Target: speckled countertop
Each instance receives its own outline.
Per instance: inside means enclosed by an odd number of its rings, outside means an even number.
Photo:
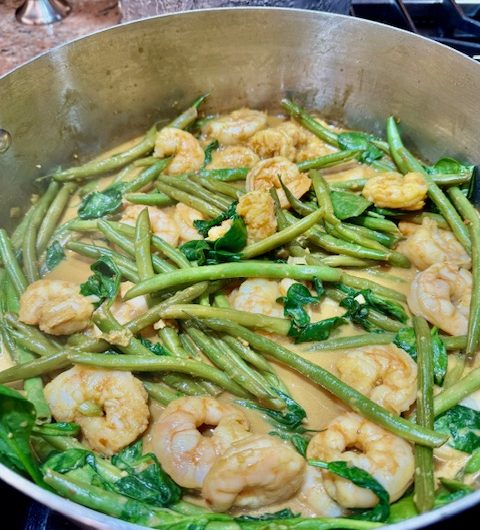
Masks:
[[[88,33],[117,24],[121,19],[116,0],[68,0],[73,10],[63,21],[45,26],[29,26],[18,23],[15,18],[15,9],[22,4],[24,0],[0,0],[0,76],[17,66],[29,60],[39,54],[53,47]]]

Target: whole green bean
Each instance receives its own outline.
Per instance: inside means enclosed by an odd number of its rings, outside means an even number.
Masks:
[[[163,182],[159,182],[155,185],[159,191],[180,202],[186,204],[186,205],[199,211],[208,217],[214,218],[220,215],[223,212],[219,208],[197,197],[193,196],[189,193],[176,188]]]
[[[460,380],[464,372],[465,366],[465,356],[461,354],[455,354],[448,357],[448,370],[445,376],[443,384],[443,389],[447,389]],[[453,361],[453,367],[451,366]]]
[[[255,367],[262,372],[267,373],[275,373],[272,367],[265,358],[257,353],[235,337],[231,336],[227,334],[225,334],[220,338],[229,345],[231,349],[237,353],[242,359],[250,364]]]
[[[339,270],[323,266],[301,266],[251,261],[221,264],[184,269],[162,274],[148,280],[141,282],[132,288],[126,293],[125,298],[127,300],[139,295],[152,293],[186,284],[190,284],[206,280],[212,280],[234,278],[251,278],[255,277],[276,279],[291,278],[297,280],[312,280],[318,278],[323,281],[339,281],[341,274]]]
[[[407,283],[407,280],[399,276],[378,269],[378,267],[372,267],[367,269],[365,268],[363,272],[369,275],[392,282],[404,284]]]
[[[147,207],[141,211],[136,220],[134,246],[135,261],[137,266],[138,274],[140,280],[145,280],[153,277],[155,273],[152,262],[151,247],[151,235],[150,220]]]
[[[169,373],[162,376],[162,381],[177,391],[181,392],[183,394],[193,396],[197,396],[206,395],[207,393],[200,383],[199,383],[189,376],[183,374]]]
[[[479,348],[480,340],[480,217],[478,212],[458,187],[451,187],[447,191],[455,206],[462,216],[468,227],[472,244],[472,292],[469,311],[467,336],[466,353],[467,358],[471,360],[474,358]]]
[[[355,178],[357,179],[341,180],[337,181],[333,180],[328,182],[330,189],[344,191],[342,190],[358,191],[362,190],[365,185],[368,181],[368,179]]]
[[[44,216],[38,231],[36,245],[36,251],[38,255],[45,251],[48,245],[58,223],[66,208],[72,194],[76,190],[76,185],[73,183],[65,183],[59,191],[55,198],[54,198]]]
[[[249,395],[236,383],[231,380],[226,374],[214,367],[205,363],[194,360],[173,357],[143,356],[133,355],[107,356],[100,354],[70,353],[68,357],[70,361],[75,364],[82,364],[120,370],[139,372],[176,372],[188,374],[192,376],[201,378],[214,383],[235,395],[242,397],[246,397]]]
[[[222,194],[235,200],[238,200],[240,196],[246,193],[241,189],[235,186],[222,181],[209,178],[202,178],[197,175],[190,175],[189,179],[201,185],[205,188],[213,192],[218,192]]]
[[[345,272],[342,275],[342,282],[349,287],[360,290],[369,289],[376,294],[385,297],[402,302],[406,302],[407,300],[405,294],[388,287],[386,287],[374,281],[361,277],[349,274]]]
[[[337,152],[311,159],[308,159],[297,163],[297,166],[302,173],[311,169],[316,169],[333,167],[352,160],[356,158],[362,152],[359,150],[345,150]]]
[[[71,362],[68,360],[69,350],[63,350],[51,355],[32,360],[16,366],[14,366],[0,372],[0,384],[9,383],[15,381],[23,380],[46,374],[52,371],[62,369],[68,366]]]
[[[14,249],[6,231],[2,228],[0,228],[0,255],[8,275],[18,294],[21,295],[28,286],[28,282],[16,258]]]
[[[391,233],[374,230],[357,224],[347,222],[343,222],[343,226],[347,228],[352,232],[356,232],[364,237],[368,238],[377,242],[384,247],[390,249],[394,248],[401,238],[398,234],[394,235]]]
[[[167,385],[160,383],[154,383],[146,381],[143,381],[143,384],[149,395],[152,399],[156,401],[161,405],[165,407],[171,402],[185,395],[178,391],[170,389]]]
[[[417,413],[416,417],[418,425],[433,431],[434,425],[433,390],[434,384],[433,376],[434,368],[432,341],[429,326],[423,318],[414,315],[413,322],[416,339],[417,361],[418,372],[417,379],[417,399],[416,403]],[[433,448],[415,444],[415,488],[414,499],[416,507],[420,513],[430,510],[434,503],[434,491]]]
[[[248,174],[250,170],[249,168],[225,168],[223,169],[201,169],[198,174],[202,179],[207,178],[221,181],[226,182],[231,182],[235,181],[244,180]]]
[[[378,345],[387,345],[392,343],[396,333],[387,333],[366,333],[358,335],[329,339],[311,344],[311,345],[303,351],[307,352],[328,351],[334,350],[351,349],[365,346]]]
[[[369,215],[362,215],[357,217],[350,219],[351,222],[369,229],[384,232],[391,234],[399,234],[398,226],[393,222],[387,219],[377,218],[379,217],[373,217]]]
[[[22,347],[27,349],[38,355],[43,356],[51,355],[57,352],[60,348],[60,346],[56,344],[45,336],[40,330],[33,326],[30,326],[20,321],[11,313],[3,314],[4,322],[12,328],[11,331],[15,339]]]
[[[128,193],[124,195],[124,199],[130,203],[151,206],[163,207],[173,205],[177,202],[171,199],[170,197],[162,193],[158,192],[154,192],[152,193]]]
[[[222,320],[207,319],[202,321],[209,327],[217,331],[225,332],[244,339],[255,349],[280,361],[313,381],[334,395],[358,413],[395,434],[413,442],[431,447],[437,447],[441,445],[447,440],[447,436],[435,432],[431,430],[414,424],[389,412],[367,398],[362,394],[344,383],[326,370],[316,365],[265,337],[261,336],[239,325]]]
[[[458,404],[461,400],[480,389],[480,368],[475,368],[456,383],[445,389],[434,397],[434,404],[435,416],[437,416],[448,410]]]
[[[152,156],[145,157],[134,161],[132,164],[136,167],[148,167],[154,165],[157,161],[158,163],[158,158],[152,155]]]
[[[170,351],[174,356],[184,358],[188,358],[188,354],[183,350],[178,334],[173,328],[167,326],[159,330],[159,336],[163,345],[164,345],[166,349]]]
[[[39,275],[37,259],[36,243],[38,230],[51,203],[57,194],[59,189],[59,183],[52,181],[45,192],[36,203],[36,207],[31,217],[29,226],[25,233],[22,248],[22,252],[23,266],[27,280],[31,283],[38,279]]]
[[[27,211],[23,216],[20,222],[14,230],[11,236],[12,245],[17,252],[22,246],[25,233],[30,223],[31,218],[34,213],[36,204],[32,204]]]
[[[304,233],[317,223],[323,215],[321,210],[317,210],[302,219],[282,230],[255,243],[250,244],[242,251],[241,255],[243,259],[249,259],[258,256],[290,242]]]
[[[208,96],[208,94],[204,94],[198,98],[184,111],[177,117],[166,126],[180,129],[185,129],[195,121],[198,117],[198,109]]]
[[[166,158],[158,161],[154,164],[146,169],[142,172],[138,176],[131,180],[123,183],[122,193],[132,193],[138,191],[142,189],[151,183],[158,178],[162,171],[167,167],[171,160],[170,158]]]

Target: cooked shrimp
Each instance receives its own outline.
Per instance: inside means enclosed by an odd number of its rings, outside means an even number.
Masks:
[[[27,324],[36,325],[44,332],[54,335],[68,335],[85,329],[90,325],[90,321],[94,308],[90,300],[80,294],[78,285],[72,282],[56,280],[42,279],[29,285],[20,298],[19,320]]]
[[[246,279],[238,288],[233,290],[229,297],[231,305],[235,309],[249,312],[262,314],[279,317],[283,316],[283,306],[276,301],[281,295],[279,283],[277,281],[259,278]]]
[[[259,241],[275,233],[277,229],[277,223],[275,213],[275,208],[273,200],[268,191],[252,191],[240,197],[238,204],[236,208],[237,213],[243,217],[245,221],[247,229],[249,243]]]
[[[436,263],[448,261],[466,268],[471,268],[471,261],[470,257],[458,241],[453,233],[449,231],[439,229],[436,222],[428,218],[424,218],[421,226],[415,225],[416,228],[406,241],[402,242],[400,251],[404,253],[418,269],[423,270]]]
[[[211,241],[215,241],[220,238],[224,236],[230,229],[233,223],[232,219],[226,219],[219,225],[213,227],[208,231],[207,240]]]
[[[169,210],[161,209],[151,206],[147,207],[142,205],[128,205],[124,211],[121,220],[123,223],[135,226],[137,218],[141,211],[146,208],[148,209],[149,216],[152,233],[160,237],[173,246],[177,246],[180,235],[180,230],[174,217]]]
[[[376,207],[389,208],[396,208],[406,210],[419,210],[424,206],[428,188],[427,184],[422,174],[414,172],[408,173],[404,176],[394,172],[388,172],[379,175],[368,180],[362,192],[363,196],[374,203]]]
[[[292,138],[287,133],[280,129],[276,128],[270,128],[259,131],[250,138],[248,144],[251,148],[260,158],[265,159],[280,156],[288,159],[292,161],[295,159],[296,151]]]
[[[323,477],[320,469],[309,466],[306,470],[302,487],[299,493],[299,497],[309,506],[313,509],[316,515],[320,517],[339,517],[343,515],[343,510],[328,494],[325,488]]]
[[[310,138],[311,133],[306,129],[301,126],[291,119],[290,121],[286,121],[277,126],[275,129],[283,132],[289,136],[293,144],[296,148],[303,146],[307,143]]]
[[[447,261],[434,264],[416,275],[411,285],[407,299],[409,308],[415,315],[422,316],[442,330],[452,335],[463,335],[467,333],[469,308],[472,290],[472,275],[468,270],[460,267],[456,264]]]
[[[397,414],[409,409],[416,399],[416,389],[417,365],[405,351],[392,344],[384,346],[370,346],[350,351],[335,364],[343,381],[388,410]]]
[[[80,426],[85,440],[92,449],[107,455],[112,455],[136,440],[148,427],[150,412],[147,404],[148,396],[141,382],[129,372],[95,369],[79,366],[75,366],[55,377],[45,388],[45,396],[54,418],[60,422],[77,422]],[[101,416],[87,416],[82,413],[82,406],[93,405],[103,412]]]
[[[193,220],[201,220],[205,219],[204,215],[201,212],[182,203],[178,203],[175,207],[173,215],[173,218],[178,228],[179,234],[180,244],[193,240],[203,239],[193,224]]]
[[[215,462],[233,442],[249,435],[249,423],[243,412],[234,406],[222,403],[211,397],[183,397],[170,403],[152,426],[152,437],[153,449],[163,468],[180,486],[190,488],[201,488],[205,478],[210,469]],[[209,427],[213,428],[209,436],[202,434],[201,427]]]
[[[302,484],[305,462],[303,458],[293,449],[279,439],[266,435],[251,435],[233,443],[213,465],[205,478],[202,490],[202,495],[213,510],[223,512],[233,506],[253,508],[263,507],[273,503],[288,499],[296,493]]]
[[[192,173],[196,172],[203,166],[205,157],[204,152],[198,140],[191,134],[180,129],[175,128],[165,127],[158,132],[155,143],[154,156],[160,158],[168,156],[173,156],[173,158],[167,167],[165,172],[170,175],[177,175],[185,173]]]
[[[300,198],[310,189],[311,181],[307,175],[300,172],[297,166],[286,158],[278,156],[273,158],[263,160],[254,166],[249,172],[246,178],[246,188],[247,192],[258,190],[268,191],[272,187],[276,187],[281,206],[286,209],[290,206],[289,202],[281,186],[279,178],[296,198]]]
[[[414,473],[414,459],[412,447],[405,441],[354,413],[345,413],[332,421],[325,430],[315,435],[310,442],[307,449],[307,459],[326,461],[345,461],[370,473],[389,493],[391,503],[401,497],[412,481]],[[343,507],[352,508],[365,508],[374,506],[378,501],[377,497],[369,490],[356,486],[350,481],[333,474],[326,470],[322,470],[326,490],[331,497]]]
[[[135,285],[131,281],[121,282],[119,295],[112,305],[111,307],[111,311],[116,320],[123,325],[145,313],[148,309],[147,301],[145,296],[139,296],[126,301],[123,300],[125,293]]]
[[[238,168],[243,167],[252,168],[259,160],[259,158],[255,152],[247,146],[237,145],[232,145],[217,150],[212,153],[212,161],[207,165],[207,169]]]
[[[216,139],[223,145],[233,145],[245,142],[256,132],[265,128],[267,123],[267,115],[263,112],[246,108],[241,108],[230,113],[230,114],[208,121],[201,131],[208,136]]]

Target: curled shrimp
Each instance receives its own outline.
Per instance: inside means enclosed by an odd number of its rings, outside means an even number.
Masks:
[[[256,132],[250,139],[248,144],[253,151],[262,159],[271,158],[278,156],[285,158],[292,161],[295,159],[296,151],[292,138],[283,130],[279,128],[269,128]]]
[[[123,212],[121,220],[123,223],[135,226],[138,215],[146,208],[148,211],[152,233],[160,237],[173,246],[177,246],[180,235],[180,231],[175,218],[168,209],[161,209],[151,206],[146,207],[142,205],[128,205]]]
[[[280,290],[280,286],[277,281],[260,278],[246,279],[238,288],[232,291],[229,298],[231,304],[234,309],[255,313],[265,314],[266,315],[279,317],[283,316],[283,306],[276,301],[282,294]]]
[[[201,212],[182,203],[178,203],[175,207],[173,214],[173,218],[178,228],[179,242],[181,244],[193,240],[203,239],[192,223],[196,220],[202,220],[206,218]]]
[[[374,203],[376,207],[389,208],[396,208],[410,211],[420,209],[424,206],[428,188],[426,181],[421,173],[414,172],[408,173],[404,176],[394,172],[387,172],[379,175],[368,180],[362,192],[363,196]]]
[[[30,325],[37,325],[44,332],[54,335],[68,335],[85,329],[90,325],[90,321],[94,308],[90,300],[80,294],[78,285],[72,282],[56,280],[42,279],[30,284],[20,298],[19,320]]]
[[[316,516],[325,517],[339,517],[343,515],[343,509],[328,494],[325,488],[323,477],[321,472],[319,469],[309,466],[306,470],[302,487],[299,493],[299,497],[315,512]]]
[[[384,346],[371,346],[350,351],[335,364],[343,381],[388,410],[397,414],[407,410],[415,402],[417,387],[416,381],[417,373],[417,365],[405,351],[392,344]]]
[[[418,269],[424,270],[435,263],[448,261],[462,266],[465,268],[471,268],[471,261],[470,257],[458,241],[453,233],[449,231],[439,229],[436,222],[430,218],[425,218],[420,226],[414,224],[414,229],[405,242],[402,242],[400,251],[404,253]],[[411,227],[405,227],[405,224],[400,223],[402,232]]]
[[[243,167],[252,168],[259,160],[259,158],[255,152],[247,146],[237,145],[230,145],[232,146],[227,146],[212,152],[212,161],[207,165],[207,169],[238,168]]]
[[[267,123],[267,115],[263,112],[246,108],[241,108],[230,113],[230,114],[211,120],[205,124],[202,130],[204,134],[217,140],[223,145],[233,145],[245,142],[258,131],[264,129]]]
[[[391,503],[401,497],[412,481],[414,473],[414,461],[413,450],[407,442],[383,429],[354,413],[345,413],[332,421],[325,430],[316,434],[311,440],[307,449],[307,458],[329,462],[334,461],[345,461],[370,473],[389,493]],[[321,470],[326,490],[331,497],[342,506],[348,508],[365,508],[374,506],[378,501],[377,497],[369,490],[356,486],[350,481],[331,473],[327,470]]]
[[[277,225],[274,202],[270,194],[266,191],[258,190],[260,191],[252,191],[240,197],[238,204],[236,208],[237,213],[243,217],[247,228],[248,239],[249,243],[259,241],[275,233],[277,229]]]
[[[277,190],[279,200],[282,208],[288,208],[290,204],[281,185],[280,178],[284,184],[296,198],[300,198],[310,189],[311,181],[309,177],[305,174],[300,172],[296,165],[286,158],[278,156],[270,159],[263,160],[254,166],[249,172],[246,178],[246,191],[249,192],[257,190],[262,190],[267,191],[274,186]]]
[[[434,264],[416,275],[411,285],[407,299],[409,308],[415,315],[422,316],[439,328],[452,335],[463,335],[467,333],[469,311],[472,288],[472,275],[468,270],[460,267],[456,264],[447,261]]]
[[[241,410],[231,405],[222,403],[211,397],[182,397],[170,403],[152,426],[151,432],[153,451],[157,456],[163,468],[180,486],[190,488],[201,488],[207,473],[218,458],[234,441],[248,435],[249,424],[245,415]],[[200,429],[206,426],[212,428],[209,436],[203,434]]]
[[[62,422],[77,422],[80,426],[85,440],[92,449],[107,455],[112,455],[136,440],[148,427],[150,412],[147,404],[148,396],[140,380],[134,377],[130,372],[95,369],[79,366],[75,366],[55,377],[45,388],[45,396],[52,413],[56,420]],[[87,416],[86,407],[98,407],[99,415]]]
[[[157,133],[154,152],[154,157],[163,158],[167,156],[174,156],[165,171],[168,175],[177,175],[185,173],[195,173],[203,166],[205,157],[204,152],[198,140],[191,134],[178,128],[165,127]]]
[[[305,467],[305,461],[295,450],[280,440],[267,435],[251,435],[233,443],[213,465],[205,478],[202,490],[202,495],[208,504],[214,511],[223,512],[233,506],[253,508],[261,507],[288,499],[296,493],[302,484]]]

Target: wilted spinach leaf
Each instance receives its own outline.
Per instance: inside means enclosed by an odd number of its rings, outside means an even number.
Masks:
[[[367,318],[369,314],[369,307],[367,304],[365,299],[358,296],[360,293],[350,288],[347,292],[347,296],[340,301],[339,305],[347,310],[343,317],[349,319],[353,322],[361,326],[367,331],[371,331],[375,329],[375,326],[368,321]],[[345,286],[342,286],[341,290],[345,291]]]
[[[241,516],[236,518],[237,521],[266,521],[281,520],[290,519],[294,518],[299,517],[300,514],[296,514],[292,512],[290,508],[286,508],[279,511],[271,513],[266,513],[256,516],[251,516],[247,515]]]
[[[231,204],[227,210],[215,218],[211,220],[197,220],[193,221],[193,225],[197,230],[203,237],[207,237],[209,231],[212,227],[220,225],[224,221],[233,217],[236,215],[236,207],[239,202],[236,201]]]
[[[121,274],[116,264],[109,257],[104,256],[91,265],[90,269],[95,273],[88,278],[86,282],[80,285],[80,293],[85,296],[95,295],[99,300],[96,304],[97,307],[106,299],[113,301],[117,295],[120,285]]]
[[[45,266],[48,271],[52,271],[65,257],[65,253],[63,248],[58,241],[54,241],[47,249],[46,251]]]
[[[142,345],[146,347],[149,350],[156,355],[161,356],[168,356],[171,354],[158,342],[153,342],[148,339],[141,336],[140,335],[139,339]]]
[[[369,164],[383,157],[383,151],[381,150],[372,143],[372,140],[377,140],[377,138],[364,132],[345,132],[347,133],[342,133],[337,136],[339,147],[343,150],[361,150],[362,152],[359,157],[359,161]]]
[[[211,163],[212,159],[212,156],[213,152],[219,148],[219,144],[218,140],[213,140],[212,142],[208,144],[204,151],[205,156],[204,163],[204,167]]]
[[[301,327],[308,325],[310,322],[310,318],[304,306],[308,304],[318,304],[320,300],[320,296],[316,296],[312,295],[307,287],[300,283],[294,283],[289,288],[286,296],[278,298],[277,302],[283,303],[284,307],[284,315],[290,318],[291,320],[296,326]]]
[[[378,498],[379,502],[373,509],[364,511],[358,511],[350,518],[380,522],[384,522],[388,519],[390,512],[390,497],[387,491],[374,477],[364,470],[344,461],[322,462],[323,461],[310,460],[308,463],[313,466],[322,468],[349,480],[359,487],[368,489],[374,493]]]
[[[393,343],[397,346],[405,351],[416,361],[417,357],[416,344],[416,338],[414,330],[412,327],[404,327],[399,330],[393,339]]]
[[[467,453],[471,453],[480,446],[480,437],[479,433],[480,427],[480,412],[465,406],[457,405],[436,418],[434,425],[436,431],[451,435],[448,444],[456,449]]]
[[[212,265],[220,263],[240,261],[241,257],[240,254],[226,251],[216,251],[212,249],[212,245],[206,240],[192,240],[180,246],[179,249],[186,257],[190,261],[197,261],[199,265]]]
[[[470,180],[467,195],[467,197],[472,203],[476,208],[480,208],[480,166],[478,165],[473,168],[472,176]]]
[[[121,183],[113,185],[101,192],[94,191],[94,192],[87,195],[82,201],[78,209],[78,215],[81,220],[94,219],[102,217],[108,214],[115,213],[120,209],[122,204],[123,190],[124,185]]]
[[[283,440],[290,442],[294,447],[297,451],[300,454],[304,457],[306,457],[306,452],[309,441],[305,437],[298,433],[289,433],[281,431],[279,432],[274,431],[267,433],[272,436],[277,436]]]
[[[370,289],[366,289],[359,291],[364,297],[368,305],[372,307],[378,311],[399,321],[402,323],[406,323],[408,319],[408,316],[403,307],[399,304],[393,301],[375,295]]]
[[[331,191],[330,195],[335,215],[338,219],[342,220],[361,215],[372,203],[360,195],[345,191]]]
[[[70,449],[60,452],[56,452],[45,461],[42,465],[42,469],[45,470],[49,469],[62,474],[69,472],[87,465],[87,457],[94,454],[88,450],[75,448],[74,449]]]
[[[302,327],[298,327],[293,321],[287,336],[295,337],[295,343],[299,343],[320,340],[324,340],[328,339],[332,331],[341,325],[346,324],[347,320],[342,317],[332,317],[312,323],[310,323]]]
[[[35,423],[36,415],[34,405],[18,392],[8,387],[0,385],[0,462],[17,472],[28,475],[39,485],[44,486],[44,482],[36,461],[32,454],[30,446],[30,436]]]
[[[39,425],[35,425],[33,429],[34,432],[39,434],[51,436],[76,436],[80,431],[80,427],[77,423],[69,422],[58,422],[54,423]]]
[[[447,157],[439,159],[433,166],[425,168],[429,174],[469,174],[472,172],[473,166],[463,164],[452,158]]]

